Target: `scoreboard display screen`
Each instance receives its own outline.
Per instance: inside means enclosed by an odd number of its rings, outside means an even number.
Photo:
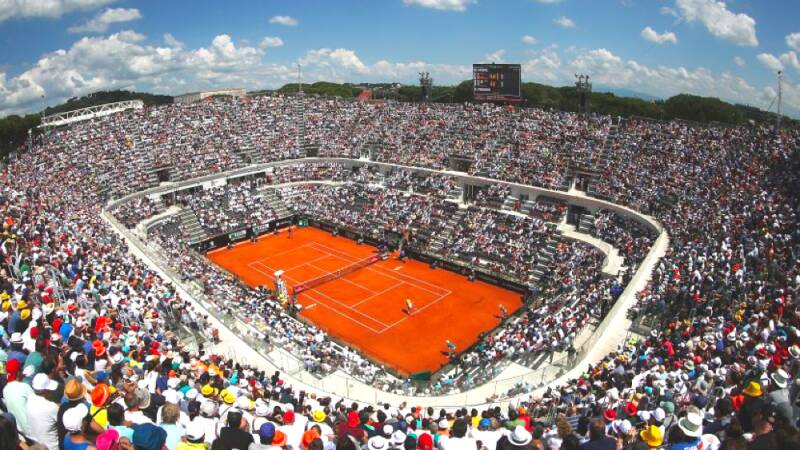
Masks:
[[[517,64],[473,64],[473,93],[475,101],[521,101],[521,65]]]

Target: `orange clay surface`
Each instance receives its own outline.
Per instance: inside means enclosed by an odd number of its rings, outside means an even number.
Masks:
[[[411,259],[404,263],[393,258],[373,264],[299,294],[298,301],[302,306],[300,315],[336,338],[359,350],[368,357],[405,375],[426,370],[436,371],[447,362],[445,339],[455,342],[459,353],[476,342],[480,333],[494,329],[500,322],[500,303],[511,313],[522,306],[522,297],[517,293],[479,281],[471,282],[465,277],[443,269],[431,269],[427,264]],[[284,229],[277,235],[264,235],[255,243],[243,242],[230,249],[223,248],[209,252],[208,258],[252,287],[263,285],[274,288],[274,271],[285,270],[283,277],[291,287],[334,271],[375,254],[376,248],[313,228],[295,228],[292,239]],[[414,309],[410,315],[407,311],[405,299],[411,299]]]

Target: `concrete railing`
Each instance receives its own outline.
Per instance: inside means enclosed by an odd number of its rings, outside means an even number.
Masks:
[[[584,207],[591,210],[606,209],[639,222],[657,233],[658,237],[612,309],[579,349],[578,358],[563,365],[553,364],[505,379],[495,379],[468,391],[438,396],[410,396],[384,392],[337,372],[321,380],[302,371],[287,376],[289,382],[300,389],[343,397],[349,400],[370,403],[388,402],[398,404],[402,402],[445,408],[477,407],[513,403],[520,397],[525,397],[531,386],[543,389],[547,386],[562,384],[584,372],[588,366],[597,363],[623,341],[630,323],[627,319],[627,311],[636,301],[636,294],[645,287],[655,266],[665,253],[669,243],[669,236],[660,223],[653,218],[621,205],[575,193],[554,190],[460,173],[386,163],[344,158],[303,158],[253,165],[248,167],[163,185],[127,195],[119,199],[108,202],[104,215],[108,223],[131,242],[139,240],[110,216],[109,210],[125,202],[146,196],[168,194],[222,178],[228,179],[258,174],[273,168],[313,162],[342,163],[349,166],[371,165],[387,169],[400,169],[454,177],[460,185],[469,184],[483,186],[492,184],[510,187],[513,193],[527,195],[531,198],[543,195],[563,200],[569,204]],[[153,266],[167,278],[173,278],[149,256],[149,247],[138,242],[134,246],[143,254],[145,262]],[[233,339],[237,346],[250,345],[219,320],[220,326],[224,329],[223,337]],[[526,393],[509,396],[504,394],[523,385]],[[275,361],[270,361],[260,355],[266,368],[275,369]],[[252,355],[246,361],[253,363]],[[187,297],[194,300],[187,291]],[[206,303],[204,309],[211,306]]]

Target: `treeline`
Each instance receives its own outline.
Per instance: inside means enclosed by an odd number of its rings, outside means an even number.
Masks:
[[[651,101],[635,97],[624,97],[606,92],[593,92],[591,98],[591,110],[596,113],[627,117],[632,116],[639,116],[662,120],[680,119],[704,124],[717,123],[732,125],[741,125],[751,120],[757,124],[772,125],[776,120],[776,114],[745,105],[731,104],[715,98],[681,94],[668,99]],[[578,111],[579,95],[573,86],[556,87],[535,83],[523,83],[521,90],[525,106],[568,111]],[[432,102],[459,103],[472,101],[472,82],[468,80],[454,86],[434,86],[431,95]],[[357,96],[362,91],[354,85],[321,82],[304,86],[304,92],[350,98]],[[374,98],[416,102],[421,100],[422,94],[420,86],[403,86],[398,89],[384,88],[371,89]],[[800,127],[800,121],[784,117],[783,126],[796,128]],[[297,84],[287,84],[277,91],[286,93],[297,91]]]
[[[311,95],[315,94],[348,98],[354,97],[360,93],[362,89],[354,87],[354,85],[348,83],[342,84],[321,81],[311,84],[302,84],[303,92]],[[283,86],[277,90],[277,92],[284,93],[296,93],[299,89],[299,85],[296,83],[291,83]]]
[[[101,91],[81,97],[74,97],[59,105],[45,108],[43,115],[47,115],[115,102],[138,99],[143,101],[147,105],[156,105],[173,103],[173,96],[159,95],[121,90],[114,91]],[[40,123],[42,112],[23,116],[11,115],[0,119],[0,158],[4,158],[10,153],[26,143],[29,129],[36,133],[36,128]]]
[[[28,130],[35,129],[40,123],[40,116],[37,114],[30,114],[25,116],[13,115],[0,119],[0,158],[5,158],[9,153],[23,145],[28,138]]]

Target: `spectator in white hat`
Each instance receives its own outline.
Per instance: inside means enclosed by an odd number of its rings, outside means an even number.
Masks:
[[[523,426],[518,425],[506,435],[500,438],[497,443],[497,450],[528,450],[531,448],[532,436]]]
[[[89,412],[89,408],[84,404],[80,404],[67,410],[62,417],[62,423],[66,430],[67,434],[64,447],[68,450],[80,448],[84,450],[96,450],[92,441],[87,438],[84,433],[84,429],[87,427],[89,422],[85,420]]]
[[[33,377],[32,386],[35,395],[29,397],[27,404],[27,421],[29,428],[30,437],[52,449],[58,448],[58,428],[57,423],[58,405],[51,400],[59,384],[50,379],[47,374],[39,373]]]

